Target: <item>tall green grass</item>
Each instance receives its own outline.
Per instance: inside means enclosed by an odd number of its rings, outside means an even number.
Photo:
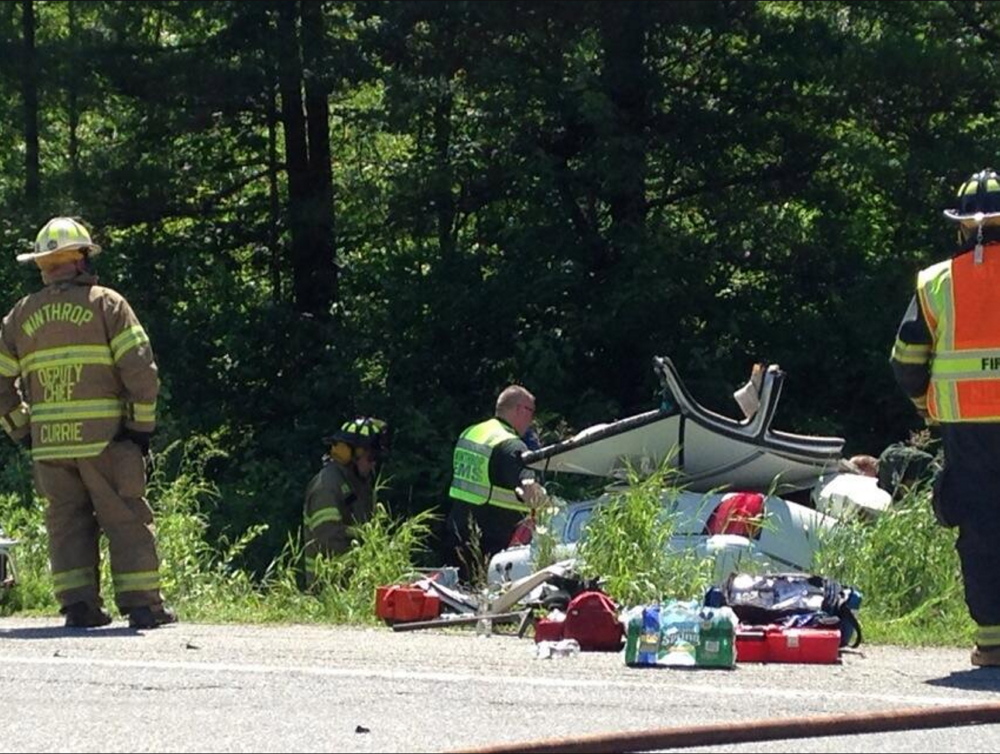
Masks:
[[[974,626],[965,607],[959,559],[954,548],[956,532],[938,526],[931,510],[929,486],[915,487],[878,517],[859,514],[845,517],[829,531],[817,531],[817,550],[810,570],[856,588],[863,594],[859,616],[866,641],[914,646],[929,645],[965,645],[971,643]],[[671,552],[668,546],[677,519],[666,512],[672,495],[680,494],[667,470],[643,480],[630,476],[629,485],[595,510],[577,550],[581,570],[587,578],[601,577],[605,590],[623,605],[649,604],[671,598],[699,599],[718,576],[712,573],[712,562],[691,552]],[[737,564],[739,571],[760,572],[763,566],[751,558]],[[761,525],[766,528],[774,525],[765,518]]]
[[[854,515],[822,535],[814,563],[814,571],[859,588],[863,595],[860,616],[867,640],[908,645],[950,645],[971,643],[973,626],[965,605],[958,557],[954,547],[956,531],[942,528],[935,521],[931,507],[929,487],[921,486],[913,489],[874,520],[867,516]]]
[[[257,521],[241,532],[212,532],[208,518],[220,501],[220,491],[210,480],[205,467],[220,452],[207,438],[195,438],[157,452],[147,492],[155,511],[164,595],[184,620],[219,622],[288,622],[375,623],[374,594],[376,586],[409,581],[419,575],[415,565],[426,551],[435,517],[430,511],[399,519],[380,503],[372,520],[359,527],[357,540],[346,555],[320,562],[315,590],[302,591],[302,544],[300,532],[291,533],[263,573],[252,573],[239,566],[246,548],[267,530],[268,521]],[[934,521],[927,488],[917,488],[876,519],[850,518],[822,536],[812,570],[860,589],[864,596],[859,616],[867,641],[917,645],[965,645],[971,642],[973,626],[965,608],[953,530],[942,529]],[[630,474],[629,485],[596,510],[576,551],[582,577],[600,579],[608,593],[624,607],[672,599],[699,599],[713,580],[713,562],[690,551],[674,552],[669,547],[676,520],[668,511],[670,496],[680,494],[668,469],[643,479]],[[57,610],[49,575],[43,501],[31,496],[29,465],[9,464],[3,481],[14,491],[0,496],[0,522],[7,535],[20,541],[14,548],[18,584],[0,605],[0,613],[55,614]],[[555,541],[547,528],[552,510],[539,511],[539,567],[556,558]],[[102,591],[107,601],[113,602],[107,551],[103,546]]]
[[[47,538],[44,521],[44,503],[29,498],[26,502],[20,493],[0,494],[0,526],[8,537],[17,541],[12,550],[12,563],[17,582],[16,587],[4,595],[0,607],[0,615],[25,610],[39,610],[50,612],[57,610],[58,606],[53,595],[48,568]]]
[[[370,521],[358,527],[358,539],[344,556],[320,561],[316,586],[308,593],[301,590],[303,565],[301,533],[293,533],[261,577],[238,567],[245,548],[268,529],[264,520],[239,533],[216,535],[210,531],[209,514],[219,498],[219,490],[207,479],[206,466],[219,452],[207,438],[195,438],[183,443],[174,443],[156,456],[146,491],[155,513],[162,588],[166,599],[185,620],[227,622],[332,622],[375,623],[374,598],[376,586],[412,580],[417,574],[413,564],[429,540],[434,514],[428,511],[406,519],[396,518],[380,503]],[[0,520],[7,535],[19,541],[13,552],[18,583],[0,607],[0,615],[20,611],[32,614],[52,614],[57,611],[48,564],[43,501],[37,498],[27,506],[20,494],[0,495]],[[114,602],[106,542],[102,540],[102,592],[106,602]]]
[[[642,480],[630,469],[628,488],[612,494],[609,500],[597,507],[586,525],[584,534],[577,548],[578,567],[584,578],[601,580],[602,588],[621,605],[630,606],[656,603],[672,599],[701,599],[712,580],[712,560],[698,556],[693,550],[672,551],[668,544],[675,531],[676,519],[664,505],[664,496],[669,503],[670,496],[679,494],[681,490],[672,484],[673,472],[665,466]]]

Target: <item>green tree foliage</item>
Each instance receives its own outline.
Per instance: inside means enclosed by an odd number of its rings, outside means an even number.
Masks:
[[[445,506],[452,445],[460,429],[490,412],[496,393],[511,380],[535,391],[548,434],[619,418],[656,405],[652,356],[671,355],[696,396],[726,414],[734,413],[729,395],[757,360],[777,362],[790,373],[778,427],[847,437],[847,452],[876,452],[918,425],[910,406],[893,383],[886,358],[918,268],[948,254],[953,236],[940,215],[961,179],[994,160],[1000,135],[987,99],[995,89],[999,7],[989,3],[929,2],[493,2],[112,2],[23,0],[0,5],[0,173],[0,237],[12,255],[50,215],[79,214],[108,252],[99,259],[102,282],[126,292],[150,331],[165,383],[159,446],[193,435],[207,435],[225,451],[206,470],[221,489],[210,524],[236,534],[264,521],[271,526],[249,546],[249,560],[267,564],[299,522],[302,488],[318,465],[322,435],[356,412],[386,417],[394,428],[395,444],[386,468],[388,502],[402,515]],[[10,264],[0,267],[9,305],[37,284],[37,275]],[[26,12],[33,20],[34,79],[27,80]],[[37,127],[38,183],[30,175],[33,121]]]

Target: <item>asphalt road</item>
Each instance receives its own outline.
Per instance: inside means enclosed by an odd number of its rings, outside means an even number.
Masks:
[[[757,732],[762,724],[805,718],[849,722],[848,716],[894,714],[901,710],[945,711],[1000,704],[1000,670],[973,670],[966,649],[908,649],[869,645],[843,655],[840,665],[739,665],[735,670],[627,669],[620,654],[586,653],[563,659],[535,660],[533,641],[509,635],[478,638],[472,628],[397,632],[384,628],[180,624],[146,632],[133,631],[120,622],[88,632],[63,630],[59,619],[0,618],[0,693],[3,699],[0,736],[5,751],[388,752],[475,750],[542,742],[561,742],[563,750],[594,751],[596,736],[733,723],[736,730]],[[1000,752],[1000,724],[711,745],[695,739],[691,751],[795,751]]]

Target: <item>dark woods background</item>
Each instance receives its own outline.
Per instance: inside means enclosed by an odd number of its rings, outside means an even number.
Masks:
[[[272,526],[250,557],[265,565],[300,522],[302,489],[319,465],[322,435],[358,412],[385,417],[395,430],[385,498],[400,515],[446,503],[453,441],[464,426],[489,414],[498,389],[515,380],[536,392],[546,439],[657,406],[652,356],[670,355],[698,400],[728,415],[739,415],[731,396],[758,360],[779,363],[788,373],[777,429],[845,436],[847,453],[875,453],[920,425],[893,381],[886,358],[919,268],[950,253],[955,235],[941,215],[961,180],[984,166],[999,166],[996,107],[1000,5],[974,2],[131,2],[21,2],[0,3],[0,240],[8,263],[0,265],[4,310],[39,284],[36,272],[13,261],[49,216],[68,213],[86,219],[105,252],[97,261],[102,282],[127,295],[151,334],[163,378],[162,423],[153,447],[201,436],[225,452],[207,467],[224,493],[210,516],[220,533],[264,521]],[[2,447],[5,484],[24,484],[25,459],[8,443]]]

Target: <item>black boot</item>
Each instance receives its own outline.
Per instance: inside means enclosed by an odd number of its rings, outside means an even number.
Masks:
[[[134,629],[152,629],[164,625],[171,624],[177,622],[176,614],[172,611],[160,605],[154,607],[146,606],[137,607],[129,609],[129,626]]]
[[[64,607],[60,611],[65,617],[65,628],[93,628],[105,626],[112,622],[112,616],[100,607],[86,602],[77,602]]]

